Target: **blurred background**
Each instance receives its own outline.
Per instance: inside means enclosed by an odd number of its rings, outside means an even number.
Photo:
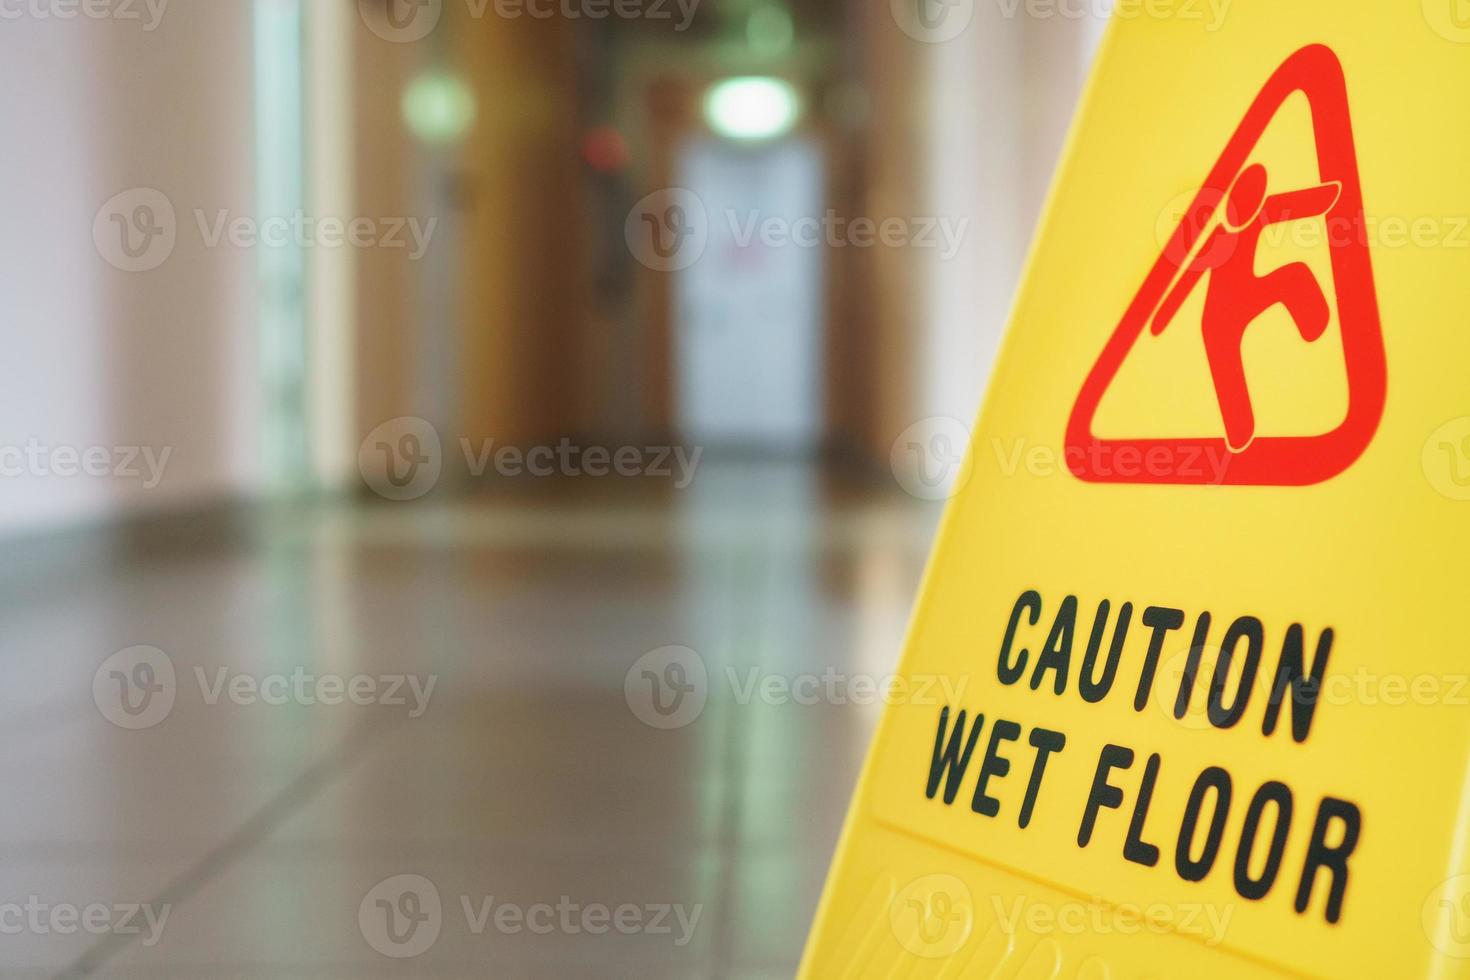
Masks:
[[[6,976],[239,977],[487,976],[780,977],[794,973],[869,736],[888,697],[909,609],[984,386],[1035,222],[1108,11],[1092,0],[0,0],[3,319],[10,370],[0,393],[0,645],[10,682],[0,687],[0,967]]]

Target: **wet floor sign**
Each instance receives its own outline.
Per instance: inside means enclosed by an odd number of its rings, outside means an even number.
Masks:
[[[970,452],[969,480],[950,503],[903,655],[904,696],[887,707],[853,802],[802,968],[805,977],[1470,976],[1470,365],[1470,2],[1236,0],[1214,32],[1163,2],[1112,24],[1046,213]]]

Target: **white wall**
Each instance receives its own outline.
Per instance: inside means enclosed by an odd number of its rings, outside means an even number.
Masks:
[[[250,250],[205,247],[193,211],[251,213],[252,92],[249,0],[171,0],[151,33],[143,3],[143,21],[25,18],[0,22],[0,133],[4,133],[4,179],[0,181],[0,254],[0,352],[5,365],[0,391],[0,495],[0,533],[37,529],[116,513],[249,492],[256,486],[258,391],[254,334],[255,260]],[[164,264],[150,272],[124,272],[105,262],[93,240],[94,217],[111,196],[134,187],[152,187],[167,195],[177,212],[177,245]],[[116,465],[129,445],[171,452],[160,485],[145,489],[142,477],[64,475],[65,461],[9,476],[15,446],[100,447]]]
[[[929,48],[924,77],[927,113],[923,212],[956,222],[967,222],[959,251],[947,260],[934,253],[922,254],[921,296],[923,330],[914,365],[919,374],[913,386],[919,400],[911,417],[947,416],[968,424],[974,417],[997,346],[1026,247],[1024,139],[1028,127],[1035,124],[1024,103],[1024,24],[1001,15],[1001,5],[976,4],[975,21],[958,37]]]
[[[1008,18],[1000,5],[976,3],[974,18],[964,33],[950,41],[926,46],[925,214],[970,219],[959,253],[946,262],[926,253],[920,281],[923,327],[912,387],[917,399],[910,418],[948,416],[969,425],[978,409],[1043,204],[1105,21],[1094,16],[1027,17],[1024,3]],[[1056,12],[1056,5],[1036,5],[1036,9]]]

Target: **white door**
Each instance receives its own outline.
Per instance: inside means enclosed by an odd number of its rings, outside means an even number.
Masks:
[[[820,334],[822,320],[823,166],[820,151],[810,140],[794,139],[758,146],[744,146],[704,137],[687,143],[680,157],[679,184],[697,196],[710,232],[701,258],[675,275],[674,337],[679,421],[684,436],[700,446],[733,445],[782,453],[813,449],[821,433]]]

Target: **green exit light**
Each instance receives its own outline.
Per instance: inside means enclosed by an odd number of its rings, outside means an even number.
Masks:
[[[402,111],[405,122],[414,136],[427,143],[439,145],[455,143],[462,139],[474,123],[477,110],[474,94],[460,78],[447,72],[435,70],[421,75],[410,83],[402,96]]]
[[[747,140],[771,139],[789,132],[794,126],[800,114],[800,100],[794,86],[780,79],[765,77],[740,77],[725,80],[713,86],[705,97],[704,110],[707,122],[716,133],[732,139]]]

